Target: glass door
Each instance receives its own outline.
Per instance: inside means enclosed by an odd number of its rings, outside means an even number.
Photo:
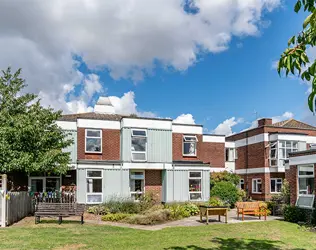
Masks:
[[[32,178],[31,181],[31,191],[34,192],[43,192],[44,190],[44,178]]]

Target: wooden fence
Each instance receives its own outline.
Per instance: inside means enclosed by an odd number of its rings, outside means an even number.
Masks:
[[[16,222],[33,213],[34,213],[34,204],[31,197],[28,192],[8,192],[7,197],[7,212],[6,217],[7,221],[7,225],[10,225]]]

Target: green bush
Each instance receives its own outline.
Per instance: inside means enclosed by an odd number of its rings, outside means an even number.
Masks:
[[[290,222],[296,223],[300,221],[305,222],[309,221],[308,220],[307,215],[305,210],[295,206],[287,205],[286,207],[285,205],[283,212],[284,220]]]
[[[210,184],[211,188],[217,184],[217,183],[222,182],[229,182],[236,186],[238,185],[240,181],[240,177],[237,174],[228,172],[229,171],[224,171],[222,172],[215,172],[211,173],[210,178]]]
[[[225,181],[221,181],[221,182],[216,183],[212,189],[211,190],[211,194],[210,192],[211,197],[214,196],[218,197],[223,201],[226,203],[230,204],[231,207],[234,207],[235,203],[239,200],[238,189],[235,185],[230,182]]]
[[[102,216],[102,221],[121,221],[126,218],[132,216],[131,214],[118,213],[114,214],[109,213],[109,214]]]
[[[109,213],[110,212],[108,208],[103,205],[97,205],[95,206],[90,206],[87,211],[89,213],[91,213],[97,215],[105,215]]]
[[[211,197],[210,198],[208,204],[210,206],[216,206],[214,207],[219,206],[225,206],[225,204],[219,197],[213,196]]]
[[[199,213],[199,209],[197,205],[192,203],[185,203],[183,206],[186,211],[192,216],[197,215]]]
[[[135,214],[140,212],[140,205],[138,202],[134,202],[132,199],[128,198],[112,197],[112,198],[104,203],[103,206],[107,208],[110,213],[114,214],[116,213],[120,213]]]
[[[124,219],[124,221],[131,224],[148,225],[152,225],[162,223],[168,221],[170,217],[170,211],[167,209],[161,209],[159,210],[148,212],[145,214],[139,214],[128,217]]]
[[[169,209],[170,213],[170,218],[173,220],[178,220],[183,218],[190,217],[191,214],[190,213],[188,210],[186,210],[183,204],[172,203],[172,204],[165,205],[166,208]]]
[[[145,211],[149,209],[158,203],[155,199],[154,194],[152,193],[146,193],[148,194],[144,194],[140,197],[139,202],[139,210],[141,211]]]

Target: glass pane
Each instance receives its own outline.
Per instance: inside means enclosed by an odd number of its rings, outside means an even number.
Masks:
[[[87,193],[102,193],[102,179],[87,179]]]
[[[291,141],[286,141],[286,148],[291,148]]]
[[[262,185],[261,184],[257,184],[257,192],[262,192]]]
[[[201,200],[202,198],[202,197],[201,193],[190,193],[190,200]]]
[[[201,176],[201,172],[191,172],[190,171],[189,176],[195,178],[200,178]]]
[[[297,202],[297,206],[308,207],[313,207],[314,203],[313,205],[314,201],[314,196],[299,196]]]
[[[293,148],[298,148],[298,142],[293,142]]]
[[[184,142],[184,150],[183,150],[185,155],[190,155],[194,156],[196,152],[196,143],[192,142]]]
[[[314,178],[299,178],[299,193],[302,194],[313,194],[314,190]]]
[[[281,192],[282,184],[278,183],[277,183],[276,187],[276,191],[279,192]]]
[[[285,149],[279,149],[279,158],[284,159],[285,157]]]
[[[102,171],[98,171],[88,170],[87,172],[87,176],[90,177],[102,177]]]
[[[289,152],[290,153],[293,151],[290,149],[286,149],[286,158],[290,157],[289,156]]]
[[[144,179],[144,172],[131,172],[131,177],[129,178],[133,179],[137,179],[140,180]]]
[[[142,192],[144,189],[144,180],[131,180],[131,192]]]
[[[314,174],[314,167],[312,166],[306,166],[302,167],[299,167],[299,173],[300,177],[302,175],[309,175],[313,176]]]
[[[43,179],[32,179],[31,182],[31,191],[34,192],[41,192],[45,191],[43,189]]]
[[[86,151],[89,152],[101,152],[101,139],[93,138],[86,138]]]
[[[200,191],[201,191],[201,180],[199,179],[189,179],[189,190],[190,192],[195,191],[193,192]]]
[[[226,161],[229,161],[229,150],[230,149],[226,148],[225,153]]]
[[[271,149],[270,154],[271,159],[272,158],[276,158],[276,149]]]
[[[146,140],[147,142],[146,138],[140,137],[132,137],[132,148],[131,146],[132,151],[134,151],[145,152],[146,150]]]
[[[100,132],[102,131],[96,130],[87,130],[86,136],[87,135],[89,137],[100,137],[101,133]]]
[[[87,196],[87,202],[92,203],[102,203],[102,195],[100,194],[90,194],[88,195]]]
[[[132,160],[135,161],[145,161],[146,159],[146,152],[133,152],[132,155]]]
[[[285,141],[280,141],[280,147],[283,147],[284,149],[285,145]]]
[[[132,132],[133,136],[146,136],[146,131],[144,130],[133,130]]]
[[[46,178],[46,192],[52,192],[59,191],[60,189],[60,179],[58,178]]]
[[[276,192],[276,184],[274,179],[272,180],[271,181],[271,192]]]

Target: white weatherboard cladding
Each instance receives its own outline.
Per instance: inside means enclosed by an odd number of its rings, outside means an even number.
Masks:
[[[141,119],[123,118],[121,121],[121,127],[124,128],[145,128],[171,130],[172,126],[172,122],[167,120],[159,120]]]
[[[77,124],[76,122],[62,121],[56,121],[56,124],[64,130],[77,130]]]
[[[124,163],[123,164],[123,168],[126,169],[154,169],[152,170],[172,169],[172,164],[170,163],[157,163],[139,162],[126,162]]]
[[[235,170],[235,173],[238,174],[248,174],[265,173],[283,173],[285,172],[285,168],[283,167],[272,167],[268,168],[255,168],[241,169]]]
[[[225,136],[221,136],[207,135],[203,135],[203,142],[208,142],[221,143],[225,143]]]
[[[291,157],[290,156],[289,163],[290,166],[295,165],[309,164],[313,164],[316,163],[316,154],[314,154],[312,155],[297,156]]]
[[[270,141],[281,140],[301,141],[308,143],[316,143],[316,136],[299,135],[287,134],[273,134],[275,135],[270,135]]]
[[[120,121],[99,120],[85,119],[78,119],[77,122],[78,127],[87,128],[104,129],[115,129],[120,130]]]
[[[172,132],[174,133],[191,134],[203,134],[203,127],[201,126],[197,126],[191,125],[193,126],[188,125],[172,124]]]
[[[269,141],[269,134],[267,133],[263,133],[261,134],[249,137],[247,138],[249,139],[243,139],[235,141],[235,144],[236,148],[246,146],[247,144],[249,145],[261,142],[268,141]]]
[[[227,142],[226,140],[225,145],[225,147],[228,148],[235,148],[235,142]]]

